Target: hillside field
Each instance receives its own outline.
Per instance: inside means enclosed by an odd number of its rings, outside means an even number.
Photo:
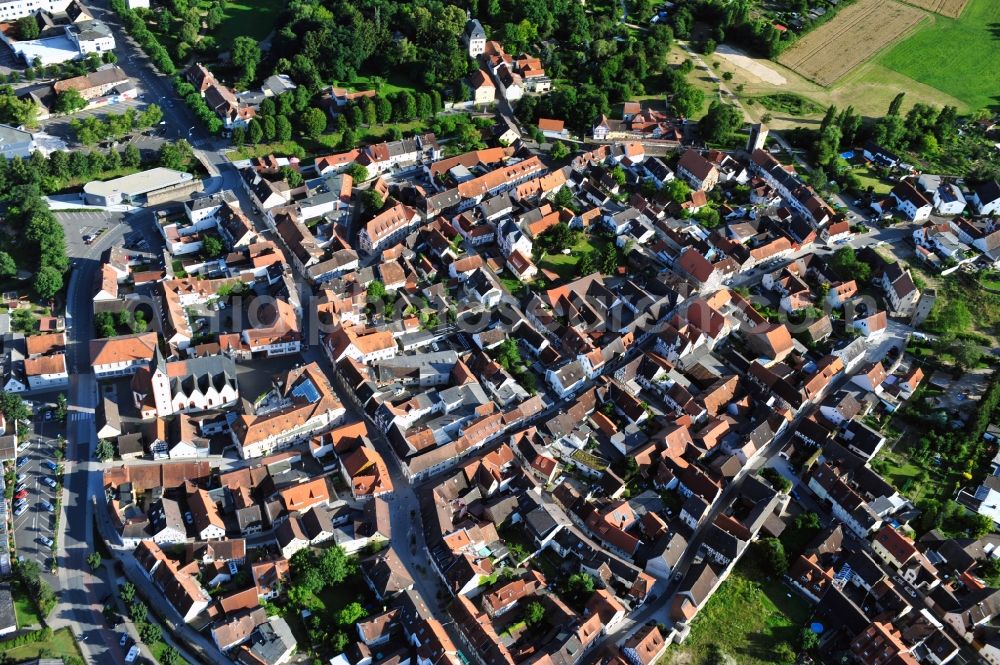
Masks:
[[[996,73],[1000,71],[1000,31],[996,28],[1000,22],[1000,3],[996,0],[970,0],[960,18],[954,19],[934,15],[934,20],[877,58],[880,64],[959,99],[973,109],[991,106],[995,108],[1000,107],[1000,89],[997,85]]]

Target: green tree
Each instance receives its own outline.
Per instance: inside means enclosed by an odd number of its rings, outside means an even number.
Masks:
[[[705,100],[705,96],[703,91],[695,86],[682,81],[682,85],[676,89],[670,99],[670,106],[673,112],[679,116],[684,117],[690,117],[695,115],[700,112]]]
[[[19,421],[29,419],[31,415],[21,396],[15,393],[4,392],[0,392],[0,411],[8,421]]]
[[[50,299],[63,288],[63,280],[62,275],[57,269],[50,266],[44,266],[39,269],[35,276],[34,285],[34,290],[38,297],[44,300]]]
[[[538,601],[533,601],[527,605],[524,615],[524,621],[529,626],[534,626],[542,623],[545,619],[546,613],[544,608]]]
[[[171,646],[168,645],[161,653],[158,660],[159,660],[160,665],[180,665],[184,662],[178,651]]]
[[[612,275],[616,273],[619,265],[619,260],[617,248],[613,244],[609,244],[604,250],[600,252],[598,259],[598,268],[601,273],[607,275]]]
[[[325,130],[327,126],[327,116],[321,109],[315,108],[310,108],[303,112],[301,120],[303,133],[307,136],[314,139],[321,135]]]
[[[683,180],[679,178],[676,178],[667,183],[666,187],[668,195],[672,201],[679,204],[689,200],[691,192],[690,186]]]
[[[861,262],[857,259],[856,253],[853,247],[846,246],[837,250],[830,260],[830,264],[833,269],[845,279],[852,279],[862,283],[867,283],[871,276],[871,268],[868,264]]]
[[[264,136],[264,132],[260,122],[252,121],[248,125],[247,136],[250,143],[254,145],[260,144],[263,140]]]
[[[108,312],[100,312],[94,316],[94,324],[97,337],[111,337],[117,335],[117,330],[113,315]]]
[[[584,572],[578,572],[569,576],[566,580],[563,586],[564,594],[573,601],[576,606],[581,606],[593,595],[595,588],[595,581],[592,576]]]
[[[286,142],[290,140],[292,135],[292,124],[286,116],[282,115],[276,118],[276,139],[281,142]]]
[[[337,545],[324,550],[323,554],[319,557],[318,567],[321,577],[328,586],[336,585],[340,583],[353,573],[355,568],[353,561],[348,557],[343,549]]]
[[[264,140],[269,142],[275,140],[277,133],[277,122],[274,116],[263,116],[261,123],[263,131]]]
[[[371,212],[378,212],[384,207],[384,200],[381,193],[373,188],[365,190],[362,197],[364,203],[365,209]]]
[[[140,622],[137,626],[140,638],[145,644],[152,644],[158,641],[162,638],[162,630],[159,625],[149,622]]]
[[[78,91],[74,89],[67,89],[57,95],[54,105],[54,109],[57,113],[64,114],[69,114],[82,109],[86,107],[88,103]]]
[[[123,165],[129,168],[138,168],[141,164],[141,153],[138,147],[131,143],[129,143],[125,148],[123,155]]]
[[[384,299],[386,295],[386,290],[384,284],[379,280],[374,280],[367,285],[367,297],[370,302],[380,301]]]
[[[363,182],[368,180],[369,176],[367,168],[361,164],[353,163],[343,171],[348,175],[350,175],[354,182]]]
[[[293,188],[301,186],[304,182],[304,178],[298,170],[289,166],[285,166],[280,169],[279,173],[280,177],[288,183]]]
[[[744,121],[742,112],[734,106],[725,104],[718,100],[714,100],[711,104],[707,113],[699,122],[698,126],[702,136],[709,143],[727,143],[735,132],[741,128]]]
[[[26,41],[38,39],[40,35],[40,29],[35,15],[21,17],[16,21],[17,35],[20,40]]]
[[[337,624],[344,627],[352,626],[361,619],[367,616],[367,612],[359,602],[354,601],[342,608],[337,615]]]
[[[114,445],[106,439],[100,439],[96,448],[96,455],[101,462],[106,462],[114,457],[115,451]]]
[[[819,635],[809,628],[803,628],[800,634],[800,648],[805,651],[812,651],[819,647],[820,642]]]
[[[257,40],[244,36],[234,38],[231,50],[231,60],[234,66],[238,67],[241,72],[240,78],[237,85],[243,88],[256,78],[256,71],[261,59],[261,49]]]
[[[131,603],[135,597],[136,590],[134,586],[131,582],[125,582],[119,589],[119,594],[123,602],[127,605],[131,604]]]
[[[164,143],[159,150],[159,159],[161,166],[177,170],[186,170],[193,157],[193,151],[191,146],[186,140],[182,139],[177,141]]]
[[[788,560],[782,542],[775,538],[766,538],[753,543],[753,550],[758,564],[765,573],[772,576],[779,576],[788,570]]]
[[[59,393],[56,398],[55,417],[58,421],[65,421],[68,413],[68,401],[65,393]]]
[[[556,160],[561,160],[566,158],[570,153],[569,149],[563,142],[557,141],[552,146],[550,153],[551,157]]]
[[[587,252],[583,253],[578,262],[576,268],[577,275],[581,277],[590,275],[597,271],[597,264],[592,250]]]
[[[205,234],[203,237],[203,243],[201,253],[204,258],[209,259],[214,259],[223,255],[225,248],[221,239],[215,234]]]
[[[6,252],[0,250],[0,278],[6,278],[13,277],[17,272],[17,267],[12,257]]]
[[[96,570],[101,567],[102,562],[102,558],[99,552],[94,551],[87,555],[86,560],[92,571]]]
[[[496,356],[496,360],[506,371],[511,372],[523,364],[518,345],[516,340],[512,338],[508,338],[497,347]]]

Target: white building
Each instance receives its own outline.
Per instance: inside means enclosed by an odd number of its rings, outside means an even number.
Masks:
[[[462,38],[463,42],[467,45],[469,57],[475,58],[485,52],[486,42],[486,33],[481,23],[476,19],[470,19],[467,23]]]
[[[143,418],[164,417],[178,413],[190,413],[233,406],[239,398],[234,361],[226,355],[204,356],[167,364],[157,346],[150,366],[138,369],[132,381],[133,398]]]
[[[98,379],[134,374],[139,367],[147,367],[155,354],[158,340],[155,332],[145,333],[98,339],[90,341],[91,364],[95,375]]]
[[[66,357],[64,353],[56,353],[56,354],[40,356],[36,358],[29,358],[24,360],[24,372],[31,390],[49,389],[65,387],[69,381],[66,363]]]

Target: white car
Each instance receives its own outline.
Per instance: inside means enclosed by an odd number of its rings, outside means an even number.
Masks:
[[[51,513],[55,512],[55,508],[53,504],[52,504],[46,500],[41,500],[40,504],[45,510]]]
[[[15,508],[14,513],[14,517],[19,516],[25,512],[28,508],[27,503],[22,503]]]
[[[44,536],[39,538],[39,540],[45,547],[49,547],[50,548],[53,546],[54,542],[51,538],[45,537]]]
[[[41,477],[41,482],[51,488],[55,488],[57,484],[52,478],[48,476]]]

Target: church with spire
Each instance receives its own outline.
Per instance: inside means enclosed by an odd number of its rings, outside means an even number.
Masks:
[[[229,356],[219,355],[207,356],[167,362],[158,346],[149,366],[138,369],[132,379],[131,386],[136,407],[143,419],[168,416],[179,413],[192,413],[228,407],[236,403],[239,397],[235,362]]]

